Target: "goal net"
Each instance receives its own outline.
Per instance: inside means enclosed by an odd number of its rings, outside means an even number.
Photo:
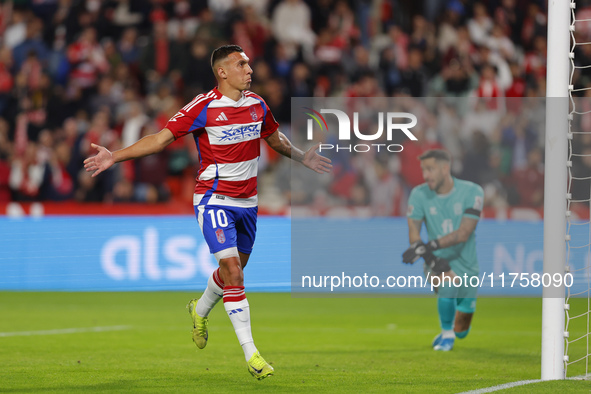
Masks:
[[[589,213],[591,206],[591,59],[587,55],[591,49],[591,5],[571,2],[569,19],[570,43],[568,84],[569,106],[568,126],[567,191],[566,231],[566,260],[565,271],[571,273],[575,281],[581,285],[575,293],[570,287],[566,287],[564,343],[564,377],[589,377],[589,350],[591,299],[591,224]],[[577,5],[582,7],[577,11]]]

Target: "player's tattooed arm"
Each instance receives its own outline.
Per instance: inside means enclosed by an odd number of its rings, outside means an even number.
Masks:
[[[423,220],[411,219],[413,218],[408,218],[409,239],[409,243],[412,244],[417,241],[421,241],[420,232]]]
[[[289,139],[280,131],[277,131],[265,139],[271,148],[282,155],[292,159],[298,162],[302,162],[304,158],[304,152],[293,145]]]
[[[305,152],[294,146],[288,138],[284,134],[279,131],[277,131],[265,138],[265,139],[271,148],[282,155],[301,163],[307,167],[318,173],[329,173],[332,167],[331,160],[321,155],[316,152],[320,144],[318,144],[312,147]]]
[[[439,248],[444,248],[452,246],[457,244],[466,242],[474,231],[479,220],[471,218],[465,217],[462,220],[458,229],[438,239]]]

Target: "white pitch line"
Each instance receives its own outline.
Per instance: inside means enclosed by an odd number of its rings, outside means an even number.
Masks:
[[[544,380],[538,379],[533,380],[527,380],[508,383],[490,387],[486,388],[480,389],[459,393],[460,394],[477,394],[488,393],[510,388],[524,385],[534,383],[542,382]],[[582,375],[573,377],[568,377],[564,380],[588,380],[591,378],[591,374],[586,375]]]
[[[96,332],[119,331],[124,330],[128,330],[132,328],[132,326],[124,325],[120,325],[118,326],[88,327],[86,328],[72,328],[58,329],[48,330],[30,331],[8,332],[0,332],[0,337],[26,336],[47,335],[73,334],[77,333]]]
[[[493,392],[510,388],[524,385],[534,383],[542,382],[542,379],[536,379],[534,380],[527,380],[508,383],[503,384],[486,388],[469,391],[464,392],[459,394],[480,394]]]

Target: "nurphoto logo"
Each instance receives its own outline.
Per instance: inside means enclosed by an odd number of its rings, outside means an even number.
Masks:
[[[351,119],[345,112],[335,109],[320,109],[320,112],[308,107],[303,108],[312,112],[305,112],[310,118],[307,122],[307,140],[313,140],[314,121],[318,125],[321,131],[328,131],[328,124],[322,114],[331,114],[336,116],[338,123],[338,140],[344,142],[350,142],[352,138],[352,132],[357,139],[364,141],[375,141],[381,138],[384,132],[384,117],[386,120],[386,125],[385,129],[387,141],[392,141],[394,132],[402,132],[411,140],[416,141],[417,139],[409,129],[417,125],[417,118],[413,113],[399,112],[378,112],[377,116],[378,120],[378,124],[377,131],[372,134],[368,133],[362,133],[359,129],[359,112],[353,112],[353,124],[351,128]],[[399,144],[378,143],[344,144],[328,144],[322,143],[319,147],[320,152],[328,150],[355,152],[368,152],[374,149],[379,152],[381,150],[386,150],[393,153],[401,152],[404,148]]]

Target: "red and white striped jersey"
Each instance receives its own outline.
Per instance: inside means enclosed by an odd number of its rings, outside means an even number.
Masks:
[[[190,133],[193,134],[200,157],[200,168],[197,176],[195,189],[196,201],[207,197],[206,203],[218,205],[249,206],[257,206],[257,184],[258,162],[260,151],[260,139],[268,137],[276,131],[279,126],[264,100],[259,96],[249,91],[244,91],[240,99],[235,101],[221,94],[218,89],[215,88],[206,94],[198,95],[169,120],[166,126],[173,134],[176,139]]]

